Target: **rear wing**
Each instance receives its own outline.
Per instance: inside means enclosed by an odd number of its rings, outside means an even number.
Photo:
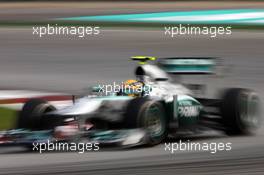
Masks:
[[[158,66],[162,69],[168,73],[173,74],[213,74],[216,63],[216,58],[212,57],[174,57],[172,58],[159,58],[158,61]]]

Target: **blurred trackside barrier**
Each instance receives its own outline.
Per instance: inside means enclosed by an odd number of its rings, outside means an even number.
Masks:
[[[264,25],[264,9],[216,9],[214,10],[205,10],[183,11],[176,11],[162,12],[148,13],[126,14],[107,15],[91,16],[85,16],[60,18],[56,19],[59,21],[84,22],[96,22],[129,23],[142,23],[148,24],[146,23],[167,24],[181,24],[190,25],[188,24],[205,25]]]
[[[186,2],[190,1],[190,2],[194,1],[197,2],[201,1],[202,2],[219,1],[219,0],[218,0],[0,0],[0,2],[104,2],[102,1],[111,2],[151,2],[174,2],[172,1]],[[260,2],[264,0],[221,0],[223,2],[230,2],[234,1],[234,2],[238,1],[249,2]]]
[[[72,96],[67,94],[51,93],[44,92],[30,91],[5,90],[0,91],[0,130],[3,130],[12,129],[16,127],[16,123],[19,112],[22,108],[24,103],[30,99],[33,98],[39,98],[44,99],[48,101],[54,105],[55,107],[60,108],[71,104],[72,102]]]

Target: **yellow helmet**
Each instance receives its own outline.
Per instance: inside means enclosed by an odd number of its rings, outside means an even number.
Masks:
[[[130,80],[126,80],[123,84],[123,93],[129,96],[135,97],[140,95],[142,92],[143,83],[139,81],[132,79],[128,79]]]

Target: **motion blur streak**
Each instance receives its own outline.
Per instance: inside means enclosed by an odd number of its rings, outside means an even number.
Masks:
[[[184,56],[215,56],[222,57],[225,64],[222,75],[218,76],[190,79],[194,82],[208,83],[209,95],[214,95],[217,89],[223,87],[247,87],[257,90],[263,98],[264,86],[263,76],[264,72],[263,46],[264,42],[263,31],[234,31],[231,36],[212,39],[202,37],[184,36],[177,38],[165,38],[163,29],[147,30],[125,29],[127,30],[111,29],[103,30],[100,36],[87,39],[72,39],[61,37],[36,38],[32,33],[31,28],[14,28],[2,27],[0,33],[0,87],[14,89],[42,89],[59,91],[76,92],[80,89],[94,83],[100,83],[111,82],[131,78],[133,67],[127,58],[133,55],[151,55],[159,57]],[[180,152],[172,155],[164,150],[164,144],[151,148],[143,148],[118,151],[105,151],[93,153],[78,154],[74,153],[49,153],[45,154],[31,153],[24,153],[21,148],[6,148],[0,149],[1,154],[0,163],[0,174],[127,174],[200,174],[204,175],[219,174],[263,174],[264,170],[263,162],[264,158],[264,141],[263,128],[256,137],[228,137],[210,138],[211,134],[201,137],[188,139],[206,142],[232,142],[232,150],[228,152],[221,152],[213,155],[207,152]],[[0,9],[1,19],[15,19],[11,14],[25,14],[14,17],[21,19],[46,19],[52,17],[76,16],[108,13],[113,9],[106,11],[101,9],[87,12],[86,8],[74,9],[75,14],[69,14],[67,10],[63,9],[59,11],[62,15],[55,13],[57,7],[45,9],[26,8],[18,10],[14,8],[10,11],[6,9]],[[140,6],[139,10],[134,6],[126,12],[142,12],[147,7],[147,11],[153,11],[153,6]],[[203,4],[198,6],[187,4],[187,6],[178,6],[184,10],[192,8],[209,8]],[[235,6],[252,7],[254,3],[238,5],[224,5],[227,9]],[[155,10],[160,8],[176,10],[176,6],[167,7],[156,5]],[[221,136],[218,132],[215,136]],[[213,7],[223,7],[223,5]],[[2,7],[7,8],[4,4]]]
[[[255,89],[260,92],[264,90],[263,86],[264,82],[262,79],[264,62],[263,58],[264,52],[262,47],[264,36],[262,31],[233,31],[232,35],[224,36],[209,40],[207,36],[193,36],[189,35],[172,38],[164,36],[163,28],[154,30],[132,29],[111,29],[103,30],[99,36],[83,39],[71,38],[60,36],[52,36],[43,38],[39,38],[31,34],[31,28],[1,28],[0,33],[1,40],[8,41],[0,43],[1,62],[0,67],[0,81],[1,87],[14,88],[39,89],[75,92],[90,85],[95,83],[100,84],[110,83],[116,81],[123,81],[128,78],[133,74],[133,67],[128,59],[132,55],[140,54],[153,55],[159,57],[184,56],[212,56],[221,57],[225,66],[222,71],[224,78],[214,76],[198,79],[192,78],[193,83],[203,83],[207,82],[209,86],[207,90],[215,92],[214,88],[223,87],[246,87]]]
[[[0,83],[5,86],[67,91],[75,92],[84,87],[99,80],[110,81],[123,80],[131,75],[133,71],[131,64],[127,59],[130,55],[141,53],[162,56],[170,56],[174,55],[185,56],[206,56],[210,55],[223,57],[224,61],[232,66],[224,73],[226,77],[216,78],[218,77],[199,79],[203,83],[207,81],[212,95],[215,91],[214,87],[221,87],[240,86],[253,88],[260,92],[264,90],[262,77],[264,64],[262,56],[264,55],[263,47],[263,32],[235,32],[230,37],[211,40],[200,37],[189,39],[182,37],[171,39],[164,39],[162,31],[142,31],[110,29],[102,32],[103,36],[86,40],[70,40],[66,38],[46,39],[32,39],[30,29],[9,29],[5,28],[1,31],[1,39],[9,42],[0,44],[1,61],[0,70]],[[220,138],[218,142],[232,142],[232,151],[219,153],[212,155],[208,153],[196,152],[192,153],[188,152],[170,155],[164,151],[163,145],[148,149],[141,148],[137,150],[123,151],[115,151],[96,153],[89,153],[78,156],[73,153],[51,153],[43,155],[33,154],[3,154],[0,161],[1,173],[26,174],[48,174],[52,173],[65,174],[85,174],[89,173],[112,174],[124,173],[128,174],[157,173],[172,174],[176,172],[202,174],[211,174],[217,171],[227,174],[236,173],[263,174],[263,153],[264,139],[263,132],[255,137]],[[205,141],[212,142],[206,137]],[[0,150],[6,153],[7,150]]]
[[[0,21],[8,21],[12,20],[17,21],[17,20],[26,21],[35,21],[33,20],[41,21],[53,18],[59,18],[73,16],[106,15],[132,13],[162,12],[169,11],[184,11],[195,10],[218,9],[234,9],[263,8],[264,6],[263,2],[253,1],[246,1],[237,3],[225,1],[214,1],[196,2],[192,1],[166,2],[158,2],[158,1],[149,3],[145,1],[141,2],[119,2],[110,2],[87,2],[89,3],[81,2],[66,2],[60,3],[62,2],[39,2],[31,3],[33,2],[2,3],[0,7]]]
[[[12,154],[2,155],[1,166],[1,170],[0,174],[60,174],[85,174],[89,173],[110,174],[154,174],[175,174],[175,172],[179,173],[198,174],[215,174],[217,171],[225,174],[262,174],[264,169],[263,166],[264,155],[262,150],[263,146],[263,134],[258,141],[257,138],[248,137],[240,138],[225,138],[213,139],[209,140],[217,142],[221,140],[230,141],[234,142],[234,151],[217,153],[213,155],[207,152],[178,152],[178,154],[173,154],[165,153],[162,145],[147,149],[125,150],[120,152],[114,151],[106,151],[94,153],[79,154],[73,153],[50,153],[45,155],[36,153],[34,154]]]

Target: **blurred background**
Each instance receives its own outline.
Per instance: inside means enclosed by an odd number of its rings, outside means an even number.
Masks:
[[[226,87],[241,87],[255,89],[263,99],[264,83],[263,77],[264,73],[264,30],[264,1],[216,1],[212,0],[202,1],[107,1],[0,1],[0,90],[28,90],[74,94],[80,93],[82,89],[94,84],[125,80],[133,77],[134,65],[129,59],[130,56],[139,55],[147,55],[160,57],[191,56],[207,57],[209,56],[221,58],[220,74],[201,77],[186,77],[186,81],[194,83],[207,84],[207,96],[216,96],[219,90]],[[264,141],[263,128],[256,136],[240,137],[226,137],[220,133],[212,132],[197,136],[186,138],[199,142],[232,142],[232,151],[213,154],[206,152],[179,152],[172,154],[164,151],[164,143],[155,147],[124,150],[111,150],[83,154],[71,153],[50,153],[46,154],[32,153],[26,153],[17,148],[1,148],[0,174],[85,174],[89,173],[110,174],[173,174],[177,173],[188,174],[263,174],[264,149]],[[180,23],[204,26],[232,26],[232,34],[211,38],[205,35],[183,35],[172,38],[164,35],[164,26],[176,26]],[[82,37],[58,35],[39,37],[33,34],[32,27],[44,26],[48,24],[56,24],[64,26],[100,26],[100,35]],[[155,17],[168,17],[176,20],[169,21],[134,21],[130,19],[135,14],[140,14],[155,13]],[[200,15],[211,17],[218,15],[215,19],[208,21],[199,19],[193,11],[199,11]],[[1,117],[7,122],[15,122],[16,118],[8,119],[2,116],[12,112],[1,109]],[[178,17],[186,18],[192,15],[195,20],[177,21]],[[179,142],[176,138],[167,142]],[[11,128],[13,124],[6,124],[7,128]]]

